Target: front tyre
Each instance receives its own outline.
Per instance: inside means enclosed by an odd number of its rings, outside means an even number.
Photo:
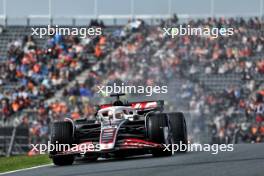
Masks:
[[[52,158],[54,164],[58,166],[61,166],[72,165],[74,161],[74,156],[72,155],[67,155],[63,156],[56,156]]]
[[[73,142],[73,127],[71,122],[67,121],[61,121],[57,122],[54,122],[51,132],[51,143],[55,145],[63,144],[64,145],[68,145],[68,147],[71,147]],[[74,156],[70,155],[66,155],[56,156],[56,154],[60,151],[53,151],[49,154],[53,155],[52,158],[54,164],[60,166],[69,165],[73,164],[74,160]]]

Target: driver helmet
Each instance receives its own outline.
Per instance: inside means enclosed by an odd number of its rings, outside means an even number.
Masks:
[[[115,116],[116,119],[123,119],[124,117],[124,112],[120,110],[121,111],[116,111]]]
[[[109,119],[113,118],[113,111],[109,110],[111,111],[108,111],[108,115]]]

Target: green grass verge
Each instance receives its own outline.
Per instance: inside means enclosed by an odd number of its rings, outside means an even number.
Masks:
[[[45,164],[47,164],[51,163],[51,161],[48,157],[48,155],[38,155],[36,156],[31,156],[33,157],[25,156],[18,156],[4,157],[0,157],[0,173],[14,170],[26,168],[37,166]]]

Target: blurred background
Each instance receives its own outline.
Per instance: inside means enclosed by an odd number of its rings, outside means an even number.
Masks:
[[[46,143],[49,138],[51,121],[69,117],[73,119],[84,118],[93,118],[95,111],[94,105],[111,101],[110,99],[96,93],[98,85],[111,85],[115,83],[130,85],[144,85],[148,86],[163,85],[168,86],[168,94],[154,94],[150,97],[133,94],[126,97],[129,101],[152,99],[165,99],[165,111],[184,111],[187,121],[190,141],[202,143],[258,143],[264,141],[264,106],[263,102],[264,90],[264,45],[263,0],[242,0],[238,2],[207,0],[202,1],[188,0],[183,1],[175,0],[160,1],[118,0],[105,1],[99,0],[77,0],[73,1],[51,0],[0,0],[0,110],[0,154],[5,156],[26,153],[30,150],[29,143]],[[69,27],[103,27],[103,36],[92,36],[82,39],[77,36],[65,36],[57,35],[40,38],[31,35],[31,27],[47,27],[48,24]],[[234,36],[213,38],[209,36],[178,36],[173,39],[163,34],[162,27],[176,27],[180,25],[189,25],[193,27],[201,27],[234,28]]]

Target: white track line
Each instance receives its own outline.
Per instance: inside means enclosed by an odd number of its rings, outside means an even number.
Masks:
[[[6,172],[0,173],[0,175],[3,175],[17,172],[22,171],[24,171],[38,168],[49,166],[54,165],[52,164],[44,164],[46,165],[42,165],[28,168],[20,169]]]

